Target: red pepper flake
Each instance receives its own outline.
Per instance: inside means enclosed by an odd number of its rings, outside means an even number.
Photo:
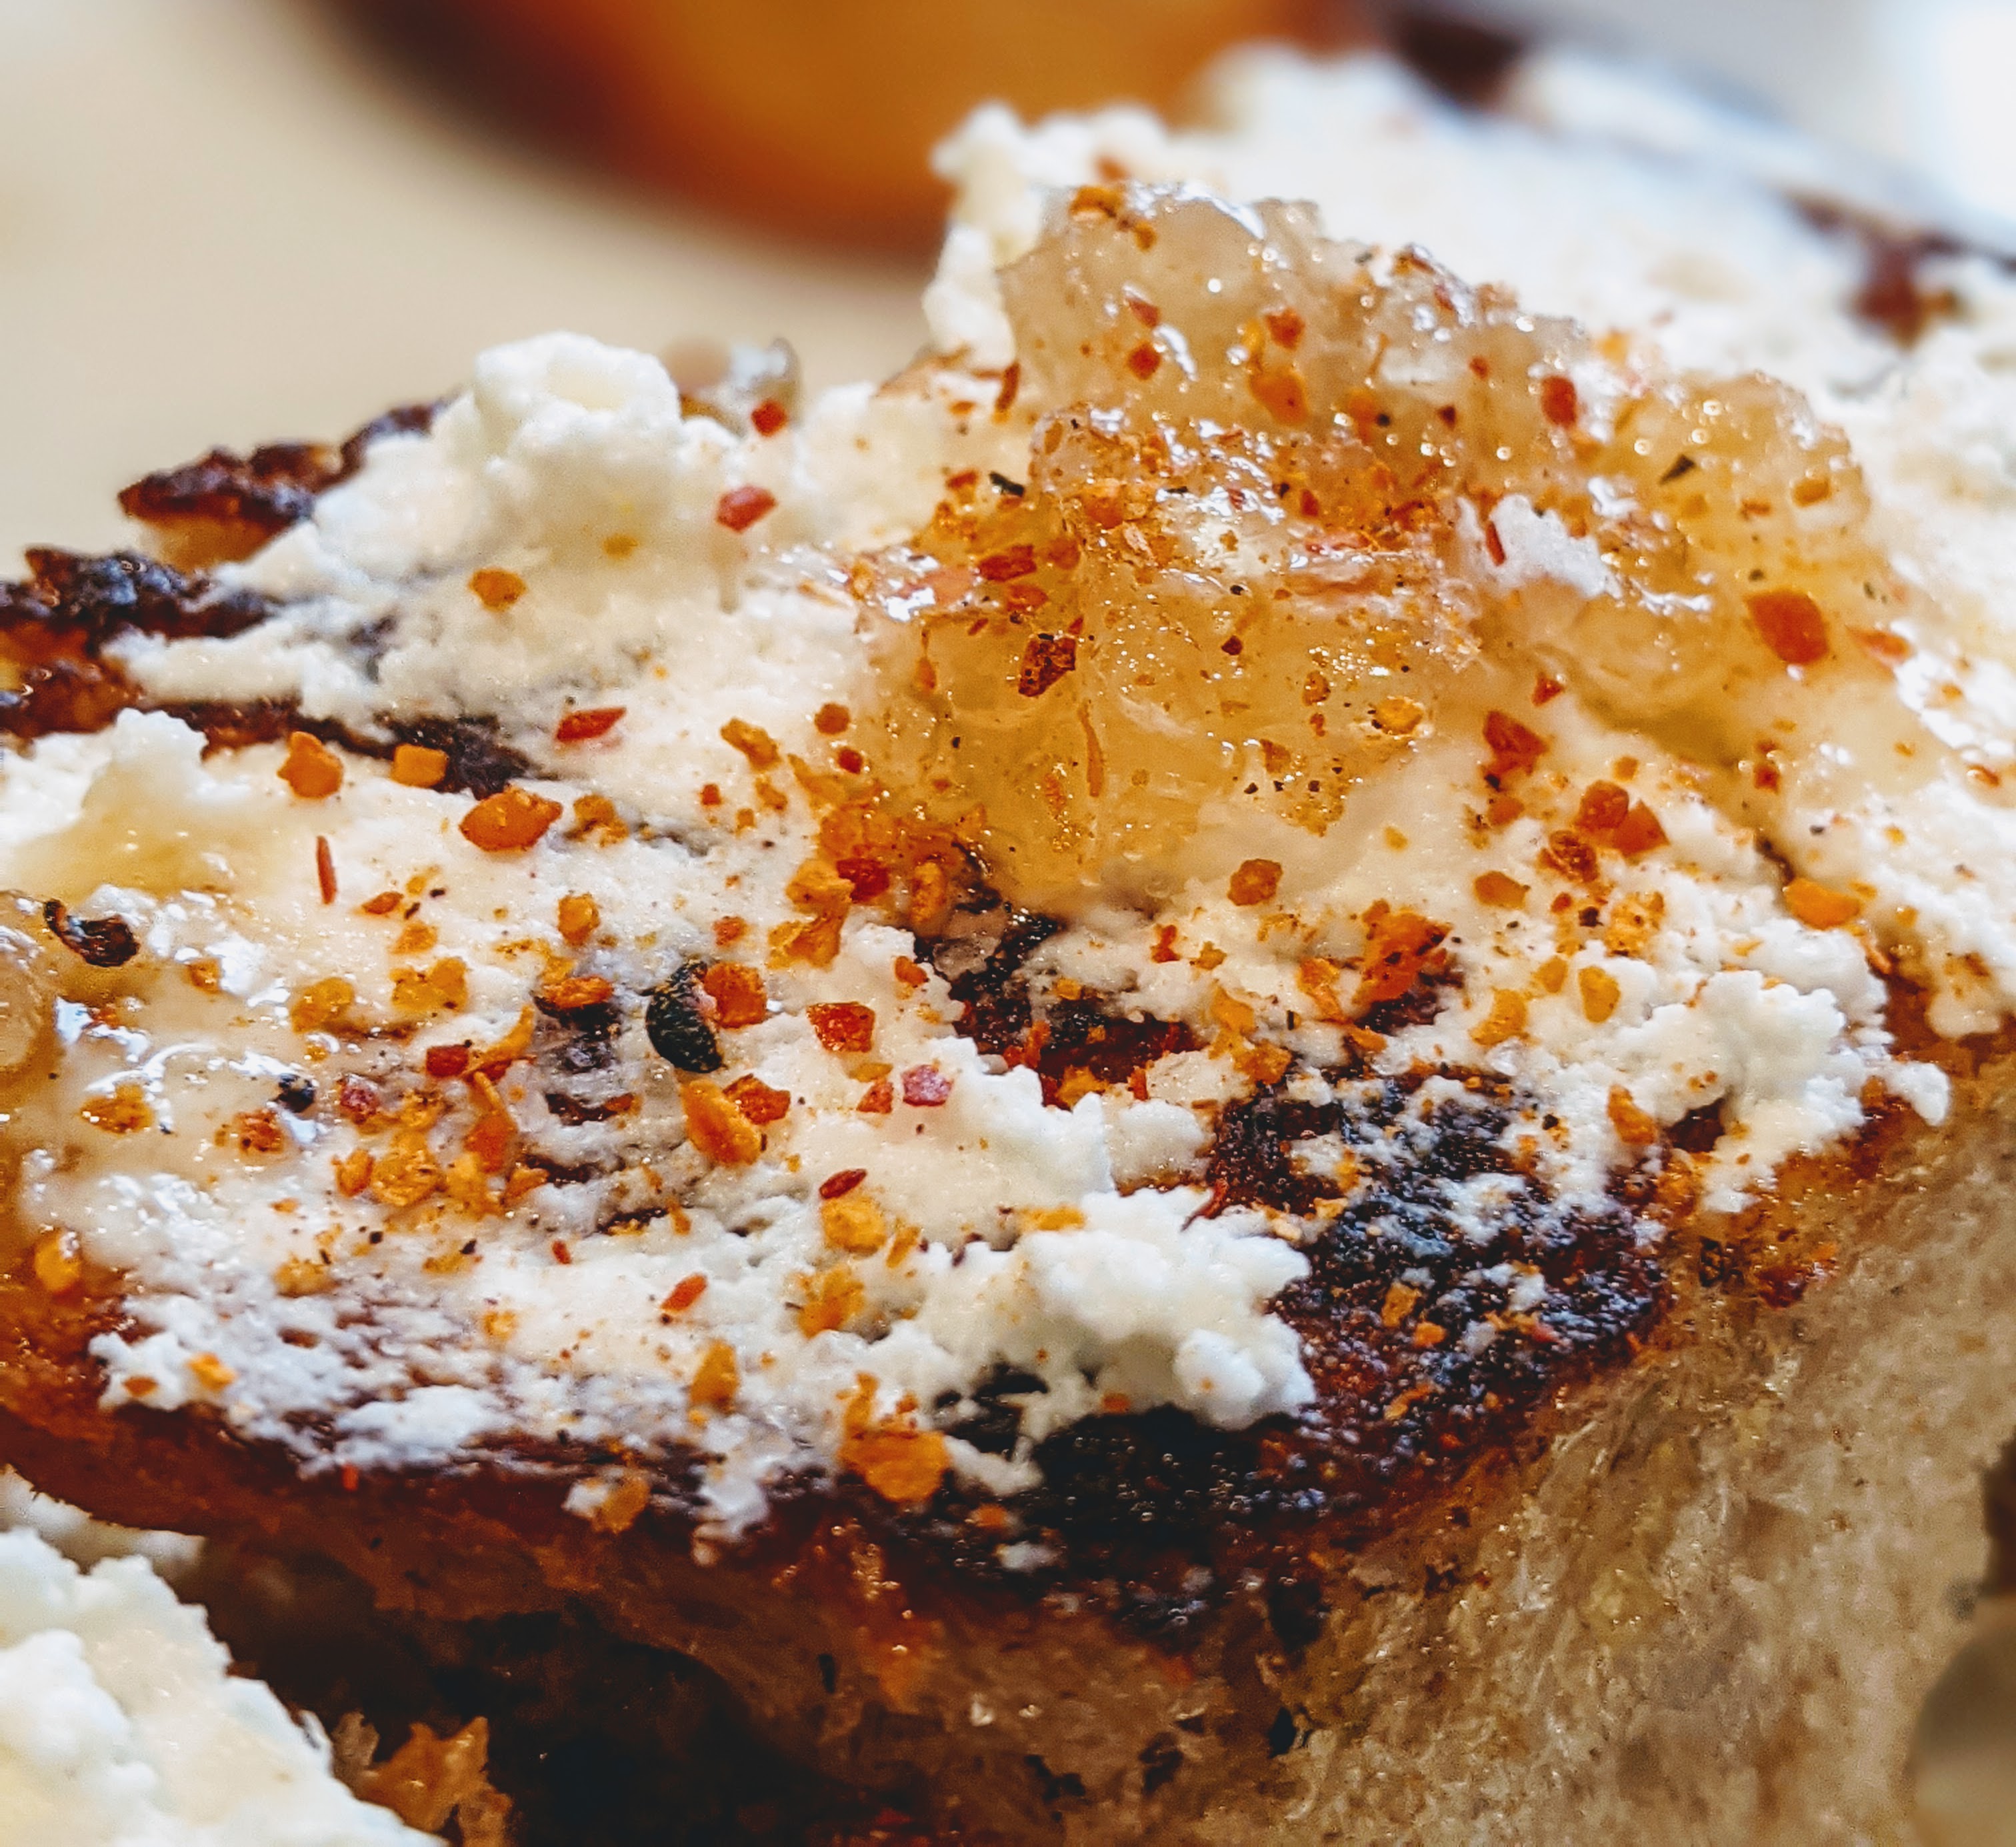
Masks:
[[[568,975],[549,982],[541,988],[539,998],[545,1006],[555,1012],[567,1013],[604,1005],[614,997],[614,985],[605,978],[596,975]]]
[[[1150,961],[1158,963],[1172,963],[1181,959],[1175,946],[1178,934],[1177,927],[1172,924],[1157,927],[1154,940],[1150,951]]]
[[[1532,702],[1535,707],[1544,706],[1564,691],[1564,683],[1544,671],[1537,675],[1532,697]]]
[[[717,807],[721,805],[723,801],[722,793],[718,783],[709,783],[704,785],[699,793],[699,801],[703,807]]]
[[[977,561],[976,568],[981,578],[988,581],[1002,583],[1030,574],[1037,568],[1037,560],[1032,545],[1017,544],[982,556]]]
[[[727,1029],[758,1024],[768,1017],[769,1000],[761,971],[743,963],[722,963],[711,965],[701,975],[700,985],[715,1006],[715,1024]]]
[[[346,1464],[341,1467],[340,1478],[343,1489],[347,1492],[356,1492],[358,1488],[360,1479],[359,1472],[355,1466]]]
[[[874,1009],[859,1003],[814,1003],[806,1009],[807,1016],[823,1048],[837,1054],[863,1054],[872,1048],[876,1024]]]
[[[1539,395],[1543,414],[1550,422],[1564,428],[1573,427],[1579,417],[1579,393],[1572,380],[1561,375],[1551,375],[1541,380]]]
[[[536,844],[563,812],[561,805],[512,784],[502,790],[477,803],[462,819],[458,827],[464,838],[483,851],[492,852],[524,850]]]
[[[556,1262],[563,1266],[570,1266],[572,1262],[571,1249],[563,1239],[556,1238],[551,1241],[550,1249]]]
[[[1273,901],[1276,895],[1283,871],[1280,863],[1268,859],[1255,859],[1243,862],[1233,873],[1228,884],[1228,895],[1232,903],[1244,909]]]
[[[668,1294],[661,1304],[661,1311],[671,1314],[682,1313],[695,1305],[707,1288],[707,1277],[695,1272],[682,1279]]]
[[[1825,618],[1814,599],[1802,591],[1771,590],[1755,593],[1746,599],[1751,616],[1765,643],[1780,659],[1789,665],[1810,665],[1826,658],[1830,651]]]
[[[866,1170],[862,1168],[848,1168],[835,1172],[822,1183],[819,1189],[819,1196],[823,1201],[840,1197],[851,1191],[866,1179]]]
[[[1151,340],[1143,340],[1127,355],[1126,364],[1129,370],[1136,377],[1144,381],[1152,377],[1162,364],[1161,355]]]
[[[781,753],[775,740],[763,729],[737,718],[725,722],[719,733],[722,739],[743,756],[753,769],[759,772],[775,768],[781,760]]]
[[[567,712],[560,718],[554,732],[555,742],[564,744],[597,739],[607,734],[625,715],[627,707],[616,706],[607,707],[579,709]]]
[[[525,581],[515,572],[496,568],[485,568],[475,571],[466,581],[470,590],[487,609],[495,614],[502,614],[523,597],[527,589]]]
[[[1448,932],[1448,927],[1409,910],[1393,911],[1382,902],[1369,909],[1363,918],[1368,938],[1361,966],[1361,978],[1352,1002],[1357,1009],[1399,999],[1407,993],[1435,955]]]
[[[326,905],[333,904],[338,894],[337,879],[331,848],[327,838],[319,835],[315,839],[315,860],[318,882],[321,902]]]
[[[790,1092],[768,1086],[751,1073],[727,1086],[725,1094],[750,1123],[761,1128],[783,1119],[791,1107]]]
[[[851,715],[848,707],[843,704],[829,702],[820,706],[814,717],[815,727],[823,736],[837,736],[848,732],[851,722]]]
[[[448,1079],[461,1077],[468,1069],[471,1059],[471,1047],[466,1042],[435,1046],[427,1049],[424,1059],[425,1068],[428,1077],[437,1079]]]
[[[1612,841],[1618,851],[1628,858],[1635,858],[1666,843],[1668,837],[1656,814],[1643,801],[1634,804],[1617,829]]]
[[[887,1078],[877,1079],[870,1085],[857,1107],[859,1114],[889,1114],[893,1110],[894,1089]]]
[[[1591,784],[1581,798],[1574,824],[1585,831],[1597,833],[1610,833],[1619,828],[1629,815],[1631,801],[1625,790],[1615,783],[1600,779]]]
[[[1262,319],[1269,334],[1276,344],[1292,351],[1298,344],[1306,327],[1303,317],[1291,307],[1263,315]]]
[[[1076,668],[1078,638],[1071,635],[1040,634],[1031,638],[1026,646],[1018,673],[1017,691],[1024,697],[1037,697]]]
[[[1495,567],[1502,567],[1507,563],[1507,555],[1501,538],[1492,520],[1486,519],[1483,524],[1487,553]]]
[[[861,752],[851,747],[841,747],[835,752],[835,759],[842,771],[849,775],[859,774],[865,769],[866,760]]]
[[[1011,362],[1003,373],[1000,386],[993,406],[996,416],[1005,416],[1012,408],[1018,394],[1021,380],[1020,362]]]
[[[1515,773],[1529,773],[1549,747],[1546,739],[1503,712],[1495,709],[1487,714],[1484,728],[1484,738],[1493,753],[1486,772],[1487,777],[1495,779]]]
[[[786,427],[789,420],[789,414],[783,405],[775,398],[765,399],[758,404],[751,413],[750,423],[758,434],[768,438]]]
[[[715,513],[716,523],[733,531],[742,533],[772,510],[777,504],[775,495],[765,488],[751,484],[745,484],[725,491],[718,501]]]
[[[905,1070],[901,1078],[903,1102],[913,1107],[939,1107],[949,1100],[953,1086],[953,1079],[934,1063]]]

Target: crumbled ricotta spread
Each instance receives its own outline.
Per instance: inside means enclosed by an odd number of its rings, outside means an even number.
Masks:
[[[1626,1172],[1642,1240],[1681,1209],[1741,1210],[1791,1158],[1835,1146],[1887,1098],[1939,1119],[1945,1078],[1893,1049],[1886,975],[1906,973],[1948,1035],[1985,1028],[2016,999],[2016,858],[2000,770],[2016,752],[2016,571],[2000,537],[2016,495],[2016,288],[1982,266],[1955,265],[1956,316],[1905,355],[1855,320],[1853,254],[1754,188],[1449,114],[1377,59],[1322,68],[1266,57],[1233,68],[1215,128],[1181,135],[1130,112],[1024,128],[986,111],[946,151],[960,200],[929,306],[938,358],[747,432],[692,411],[653,359],[560,335],[495,351],[427,434],[391,436],[303,522],[221,576],[278,612],[227,639],[126,638],[119,664],[152,702],[286,702],[297,734],[219,750],[164,711],[40,742],[0,765],[0,882],[33,900],[0,916],[0,1116],[16,1222],[50,1290],[117,1272],[128,1320],[95,1343],[109,1404],[163,1412],[196,1402],[319,1468],[419,1465],[509,1442],[699,1456],[717,1532],[746,1530],[787,1474],[848,1470],[895,1503],[924,1502],[950,1471],[1003,1497],[1032,1484],[1042,1438],[1083,1418],[1169,1405],[1226,1428],[1303,1410],[1316,1387],[1280,1303],[1324,1224],[1490,1090],[1517,1162],[1409,1203],[1466,1245],[1500,1309],[1417,1341],[1545,1338],[1550,1283],[1493,1248],[1535,1214],[1614,1213]],[[1212,1149],[1226,1111],[1270,1087],[1340,1125],[1295,1144],[1312,1211],[1229,1198]],[[1450,449],[1509,402],[1525,434],[1473,453],[1499,485],[1393,506],[1391,419],[1446,391]],[[1659,549],[1694,520],[1722,576],[1690,589]],[[1010,1446],[958,1435],[987,1394],[1020,1414]],[[1335,537],[1351,496],[1384,496],[1378,545]],[[75,920],[118,918],[132,953],[84,955]],[[1193,621],[1207,691],[1155,650]],[[1403,244],[1520,293],[1471,294]],[[470,783],[453,758],[473,737],[506,768]],[[1780,573],[1858,598],[1827,611]],[[1345,390],[1363,327],[1387,329]]]
[[[190,1543],[96,1529],[70,1511],[29,1497],[11,1478],[0,1480],[0,1809],[8,1841],[27,1847],[419,1847],[430,1839],[351,1795],[331,1772],[329,1744],[310,1720],[304,1730],[262,1683],[232,1675],[228,1653],[211,1636],[200,1609],[179,1601],[149,1561]]]

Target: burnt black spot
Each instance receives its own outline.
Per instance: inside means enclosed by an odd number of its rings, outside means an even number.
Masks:
[[[1726,1132],[1722,1104],[1719,1102],[1685,1114],[1667,1132],[1672,1146],[1691,1154],[1705,1154],[1712,1151]]]
[[[495,720],[488,718],[422,718],[388,720],[386,724],[395,743],[407,743],[443,752],[448,761],[438,788],[448,792],[466,793],[483,799],[499,793],[509,784],[532,772],[531,760],[500,740]]]
[[[835,1657],[830,1654],[823,1653],[817,1657],[817,1667],[823,1689],[829,1697],[837,1693],[838,1681],[837,1665]]]
[[[129,924],[116,916],[96,920],[76,917],[59,901],[49,900],[43,905],[44,920],[56,938],[87,964],[100,969],[123,966],[138,953],[139,944]]]
[[[633,1100],[628,1097],[599,1102],[577,1098],[563,1093],[550,1091],[542,1096],[549,1111],[565,1126],[574,1127],[607,1121],[627,1111]]]
[[[1439,5],[1409,5],[1389,23],[1393,50],[1423,79],[1456,101],[1474,106],[1488,106],[1495,102],[1509,74],[1525,50],[1526,41],[1514,31],[1485,24],[1466,12]]]
[[[646,1014],[646,1032],[653,1050],[677,1069],[694,1073],[709,1073],[722,1069],[724,1060],[717,1036],[700,1003],[700,965],[689,963],[650,995]]]
[[[1144,1796],[1151,1795],[1172,1780],[1183,1765],[1183,1755],[1179,1741],[1174,1736],[1164,1733],[1150,1741],[1138,1755],[1143,1766],[1142,1791]]]
[[[952,996],[963,1007],[958,1028],[980,1050],[999,1054],[1022,1045],[1031,1024],[1031,1010],[1023,967],[1038,947],[1064,927],[1058,920],[999,905],[963,913],[955,920],[956,928],[922,948],[939,972],[947,978]]]
[[[1053,1773],[1041,1756],[1031,1753],[1024,1760],[1037,1779],[1045,1804],[1053,1807],[1064,1799],[1083,1800],[1086,1793],[1082,1777],[1076,1772]]]
[[[1278,1709],[1267,1730],[1266,1741],[1269,1756],[1277,1758],[1285,1755],[1301,1741],[1293,1712],[1284,1705]]]
[[[1312,1572],[1287,1573],[1269,1582],[1265,1592],[1265,1606],[1270,1628],[1283,1647],[1294,1652],[1306,1648],[1321,1636],[1328,1608],[1320,1576]]]

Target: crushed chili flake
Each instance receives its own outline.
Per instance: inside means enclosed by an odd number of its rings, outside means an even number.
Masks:
[[[445,751],[418,745],[402,743],[395,747],[391,765],[390,776],[395,783],[417,788],[434,788],[445,779],[450,765]]]
[[[326,1027],[339,1019],[355,1001],[355,992],[351,982],[341,977],[327,977],[312,982],[298,992],[290,1006],[290,1022],[297,1032],[305,1033]]]
[[[467,587],[488,610],[499,614],[509,610],[525,595],[528,585],[515,571],[487,567],[473,571],[467,581]]]
[[[902,1101],[913,1107],[940,1107],[948,1101],[953,1089],[953,1078],[934,1063],[909,1068],[901,1074]]]
[[[1565,690],[1564,683],[1543,671],[1537,675],[1531,697],[1532,704],[1536,707],[1544,706]]]
[[[866,1169],[857,1168],[840,1170],[830,1176],[819,1185],[819,1195],[822,1201],[828,1201],[841,1197],[858,1186],[866,1177]]]
[[[718,1085],[705,1078],[694,1078],[682,1083],[679,1088],[689,1136],[697,1149],[721,1165],[737,1166],[751,1165],[761,1154],[763,1143],[761,1133]]]
[[[719,736],[743,756],[753,770],[765,771],[774,768],[781,761],[781,752],[774,739],[765,730],[735,717],[721,726]]]
[[[627,708],[620,705],[604,707],[575,709],[563,715],[557,722],[553,735],[556,743],[564,744],[590,740],[604,736],[625,717]]]
[[[866,1291],[863,1284],[851,1266],[841,1266],[823,1272],[811,1281],[806,1299],[797,1314],[800,1332],[808,1340],[822,1333],[841,1328],[859,1315],[866,1304]]]
[[[1642,801],[1634,804],[1614,833],[1612,843],[1619,852],[1628,858],[1636,858],[1667,843],[1668,837],[1655,812]]]
[[[856,1188],[830,1197],[822,1194],[821,1223],[825,1241],[831,1248],[857,1255],[868,1255],[880,1248],[887,1237],[887,1222],[882,1208],[869,1194]]]
[[[1497,779],[1511,775],[1530,773],[1548,749],[1547,740],[1504,712],[1494,709],[1486,714],[1483,735],[1493,754],[1486,771],[1487,778]]]
[[[546,1007],[556,1012],[567,1013],[603,1005],[614,998],[614,985],[604,977],[595,975],[568,975],[545,984],[540,992],[540,999]]]
[[[1391,911],[1383,902],[1369,909],[1363,919],[1368,937],[1353,1004],[1357,1010],[1402,997],[1438,956],[1449,927],[1409,910]]]
[[[743,963],[723,963],[711,965],[701,975],[700,986],[715,1003],[716,1024],[733,1029],[758,1024],[769,1017],[769,997],[761,971]]]
[[[873,1047],[877,1019],[873,1008],[855,1002],[813,1003],[806,1008],[806,1014],[822,1046],[829,1052],[841,1054],[864,1054]]]
[[[1629,1147],[1649,1147],[1658,1140],[1659,1131],[1657,1120],[1636,1103],[1628,1089],[1619,1085],[1611,1089],[1607,1104],[1608,1116],[1620,1140]]]
[[[459,821],[459,830],[465,839],[486,852],[523,851],[536,844],[563,812],[561,805],[513,784],[476,804]]]
[[[1163,363],[1161,354],[1152,340],[1143,340],[1128,354],[1126,362],[1129,370],[1137,378],[1145,380],[1152,377]]]
[[[717,523],[730,531],[742,533],[768,514],[777,504],[776,496],[766,488],[752,484],[744,484],[724,491],[717,502],[715,517]]]
[[[708,1286],[708,1280],[703,1273],[693,1273],[682,1278],[664,1298],[661,1305],[663,1312],[672,1314],[682,1313],[698,1301]]]
[[[429,1078],[444,1079],[461,1077],[469,1069],[472,1055],[470,1046],[466,1042],[429,1046],[424,1055],[424,1067]]]
[[[330,844],[326,837],[317,835],[315,843],[315,861],[319,891],[321,901],[325,905],[333,904],[338,895],[338,882]]]
[[[1582,796],[1575,819],[1575,826],[1589,833],[1613,833],[1622,824],[1630,811],[1630,799],[1625,790],[1615,783],[1600,779],[1592,783]]]
[[[869,1085],[857,1107],[857,1113],[887,1114],[893,1111],[895,1096],[893,1086],[887,1078],[877,1079]]]
[[[298,799],[321,801],[334,794],[341,788],[344,777],[344,761],[311,733],[297,730],[289,736],[286,758],[276,773]]]
[[[213,1353],[204,1352],[194,1355],[188,1362],[188,1370],[200,1386],[207,1390],[220,1391],[233,1383],[237,1376],[234,1370]]]
[[[1157,926],[1154,941],[1150,950],[1150,960],[1157,963],[1172,963],[1181,959],[1175,945],[1178,935],[1177,927],[1172,925]]]
[[[84,1268],[78,1237],[74,1230],[59,1230],[49,1232],[37,1241],[33,1251],[32,1268],[38,1283],[47,1294],[60,1296],[76,1288],[82,1280]]]
[[[1747,607],[1760,635],[1775,655],[1788,665],[1812,665],[1827,657],[1830,651],[1825,617],[1812,596],[1802,591],[1777,589],[1754,593],[1746,599]]]
[[[851,1434],[844,1439],[841,1455],[841,1464],[859,1475],[875,1493],[896,1505],[919,1505],[934,1496],[951,1464],[945,1438],[935,1431],[887,1426]]]
[[[848,707],[842,704],[829,702],[819,707],[814,716],[815,728],[823,736],[837,736],[847,732],[851,725],[851,715]]]
[[[751,426],[758,435],[766,437],[774,435],[786,427],[789,420],[789,414],[785,406],[775,398],[766,398],[754,406],[750,414]]]
[[[1477,1044],[1489,1048],[1501,1044],[1524,1033],[1528,1024],[1528,1003],[1524,996],[1514,990],[1499,989],[1494,991],[1491,1008],[1485,1017],[1471,1028],[1471,1037]]]
[[[694,1406],[722,1407],[733,1402],[740,1388],[740,1373],[734,1351],[725,1341],[716,1341],[711,1344],[702,1357],[689,1389],[689,1402]]]
[[[1549,422],[1562,427],[1571,427],[1576,423],[1579,412],[1579,394],[1573,381],[1563,375],[1549,375],[1540,380],[1539,394],[1542,412]]]
[[[720,787],[717,783],[709,783],[703,785],[699,794],[700,803],[704,807],[717,807],[722,805],[724,798]]]
[[[1864,907],[1863,900],[1852,894],[1838,891],[1802,876],[1792,880],[1785,887],[1784,896],[1787,908],[1798,920],[1812,928],[1822,930],[1841,927],[1856,917]]]
[[[769,1086],[751,1073],[734,1081],[724,1093],[749,1122],[761,1128],[783,1119],[789,1112],[792,1101],[789,1091]]]
[[[600,926],[600,915],[597,902],[592,896],[583,894],[567,894],[559,900],[556,913],[557,928],[563,940],[571,946],[580,947]]]
[[[1584,1016],[1594,1024],[1607,1021],[1615,1012],[1621,998],[1621,985],[1606,970],[1587,966],[1578,972],[1578,985]]]
[[[1270,902],[1276,896],[1283,871],[1280,862],[1260,858],[1244,861],[1231,874],[1228,884],[1228,897],[1233,905],[1242,907],[1252,907]]]
[[[1481,903],[1496,907],[1514,908],[1522,905],[1531,888],[1500,871],[1491,870],[1479,875],[1474,882],[1474,893]]]
[[[1018,693],[1024,697],[1038,697],[1076,668],[1078,639],[1068,634],[1039,634],[1031,638],[1024,650],[1018,671],[1017,686]]]
[[[993,407],[995,416],[1004,416],[1012,409],[1018,394],[1021,380],[1020,362],[1011,361],[1003,371]]]
[[[358,908],[361,913],[374,916],[385,916],[397,909],[403,901],[401,894],[395,890],[385,890],[361,902]]]
[[[930,976],[923,967],[909,956],[899,955],[894,958],[892,967],[893,978],[900,986],[912,989],[920,988],[927,983]]]

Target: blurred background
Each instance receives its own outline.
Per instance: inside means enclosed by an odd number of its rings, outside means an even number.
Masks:
[[[923,150],[981,95],[1004,92],[1031,113],[1128,93],[1170,105],[1197,68],[1226,42],[1270,34],[1327,45],[1420,28],[1404,0],[1033,0],[983,7],[952,0],[0,0],[0,561],[9,572],[24,542],[110,545],[121,534],[111,491],[142,472],[223,443],[345,432],[388,403],[438,394],[486,344],[557,325],[657,350],[681,337],[793,339],[812,387],[900,365],[922,336],[916,299],[939,204]],[[1455,52],[1488,74],[1496,33],[1564,28],[1607,46],[1659,55],[1803,128],[1927,174],[1978,207],[2016,217],[2015,0],[1507,0],[1434,9],[1463,16]]]

